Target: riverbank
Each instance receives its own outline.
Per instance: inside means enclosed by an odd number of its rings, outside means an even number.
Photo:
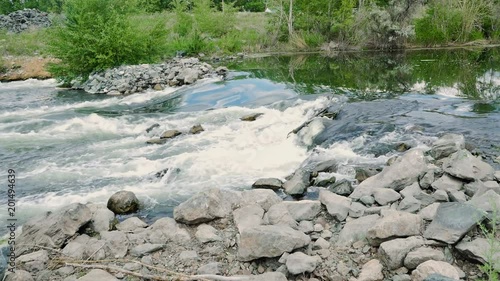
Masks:
[[[120,192],[112,196],[106,206],[95,204],[74,204],[27,222],[16,241],[17,273],[5,280],[60,280],[168,280],[350,280],[365,281],[388,280],[475,280],[488,277],[479,265],[484,264],[500,270],[498,251],[500,236],[496,206],[500,206],[500,172],[466,150],[464,137],[456,134],[447,134],[438,139],[427,149],[416,148],[401,152],[383,167],[361,166],[356,169],[356,182],[337,180],[332,176],[337,170],[339,162],[329,160],[303,165],[285,180],[275,178],[257,179],[251,190],[236,191],[207,188],[175,207],[173,218],[163,217],[150,224],[131,214],[144,202],[139,202],[132,192]],[[301,198],[306,194],[317,193],[319,198]]]

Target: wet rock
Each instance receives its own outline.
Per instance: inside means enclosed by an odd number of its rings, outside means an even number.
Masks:
[[[500,252],[496,251],[492,247],[489,240],[482,238],[477,238],[471,241],[462,241],[456,245],[455,249],[460,253],[466,257],[467,259],[474,260],[482,264],[491,263],[489,264],[498,270],[500,270]]]
[[[283,184],[283,183],[280,179],[274,178],[264,178],[257,180],[252,186],[252,188],[259,189],[270,189],[276,191],[282,188]]]
[[[285,201],[281,203],[287,208],[290,214],[296,221],[311,220],[317,216],[321,210],[321,204],[319,201],[307,200],[303,200],[299,201]]]
[[[79,281],[97,281],[95,280],[104,281],[117,281],[119,280],[106,271],[99,269],[91,269],[87,274],[82,277],[77,279]]]
[[[107,204],[107,208],[114,212],[116,214],[127,214],[137,212],[139,208],[139,201],[133,192],[127,191],[120,191],[113,194],[108,200]]]
[[[437,274],[457,280],[460,279],[459,274],[455,267],[445,262],[441,261],[436,261],[430,260],[432,261],[427,261],[419,265],[412,273],[412,280],[417,281],[422,281],[428,277],[432,274]]]
[[[383,217],[378,219],[373,227],[368,230],[367,237],[371,245],[378,246],[381,242],[400,237],[416,236],[420,235],[423,227],[422,218],[418,215],[390,210],[383,212]]]
[[[204,131],[205,131],[203,127],[199,124],[192,126],[189,131],[190,134],[198,134]]]
[[[353,192],[354,188],[352,187],[352,183],[348,180],[347,179],[343,179],[329,186],[328,189],[332,192],[338,195],[344,196],[348,196]]]
[[[14,273],[9,273],[8,271],[5,277],[5,281],[34,281],[34,280],[30,273],[26,271],[18,269],[14,271],[16,272]]]
[[[17,257],[17,258],[16,262],[20,263],[20,267],[32,273],[38,272],[43,270],[47,267],[47,263],[49,260],[48,252],[45,250],[40,250],[35,252],[34,252]]]
[[[453,176],[458,178],[472,181],[476,179],[483,180],[489,180],[493,179],[494,169],[488,164],[482,161],[478,158],[472,155],[469,151],[465,150],[461,150],[454,153],[448,158],[444,161],[443,166],[443,170],[447,173]]]
[[[298,248],[304,247],[310,243],[310,237],[301,232],[286,226],[267,226],[259,226],[251,228],[246,228],[241,231],[238,252],[238,258],[242,261],[248,261],[263,257],[276,257],[281,255],[285,252],[290,252]],[[275,241],[281,241],[278,243]]]
[[[445,259],[444,253],[442,251],[429,248],[425,247],[421,247],[414,250],[413,250],[407,254],[404,260],[404,266],[409,269],[414,269],[420,264],[429,260],[442,261],[446,260]]]
[[[229,191],[223,191],[217,188],[213,188],[198,193],[193,196],[178,206],[174,208],[174,220],[187,224],[196,224],[210,221],[219,218],[225,217],[231,213],[233,208],[240,200],[240,195],[237,193]]]
[[[44,216],[31,219],[23,225],[22,233],[17,239],[16,244],[20,246],[16,250],[16,255],[21,255],[31,250],[35,244],[38,245],[53,248],[61,248],[68,239],[76,234],[82,226],[90,222],[92,215],[90,209],[85,205],[77,203],[65,207],[55,212],[47,212]]]
[[[453,134],[446,134],[434,142],[431,148],[430,153],[435,159],[439,159],[447,157],[456,152],[465,148],[465,140],[463,135]]]
[[[391,189],[385,188],[375,188],[373,191],[373,196],[378,204],[382,206],[387,205],[394,202],[399,200],[402,196],[397,192]]]
[[[424,220],[431,221],[433,220],[435,216],[440,205],[440,203],[434,203],[422,209],[419,213],[419,214]]]
[[[484,214],[476,209],[476,208],[467,204],[455,202],[448,203],[441,203],[433,220],[424,233],[424,238],[436,240],[450,244],[454,244],[460,240],[463,236],[484,219]]]
[[[267,211],[272,206],[283,201],[276,193],[271,190],[263,189],[254,189],[252,190],[246,190],[241,193],[241,197],[240,206],[244,206],[249,205],[256,204],[260,205],[263,209]]]
[[[198,274],[209,274],[216,275],[221,274],[220,265],[220,263],[218,262],[211,262],[200,267],[197,271]]]
[[[338,166],[338,162],[335,160],[328,160],[319,163],[313,168],[311,173],[314,177],[318,176],[319,173],[323,172],[328,173],[332,173],[337,172]]]
[[[168,218],[162,218],[156,221],[150,226],[146,229],[147,239],[150,243],[155,244],[160,244],[169,242],[173,242],[175,244],[181,244],[179,245],[187,244],[191,241],[191,237],[187,231],[179,226],[174,219],[166,217]]]
[[[292,275],[296,275],[307,272],[313,272],[316,268],[321,259],[317,256],[312,257],[305,254],[301,252],[296,252],[289,255],[286,261],[286,266],[288,270]]]
[[[128,232],[134,231],[134,230],[142,228],[146,228],[148,226],[147,223],[143,222],[143,221],[136,217],[131,217],[120,223],[116,225],[116,229],[121,231]]]
[[[383,267],[379,260],[375,259],[372,259],[363,265],[362,269],[360,274],[356,280],[359,281],[380,281],[384,279],[384,276],[382,272]]]
[[[129,246],[129,242],[127,237],[124,232],[118,231],[112,231],[108,232],[101,232],[101,240],[105,242],[103,249],[104,249],[107,257],[116,258],[122,258],[126,256]]]
[[[285,205],[281,204],[277,204],[272,206],[271,206],[267,212],[264,217],[264,221],[271,225],[284,225],[289,226],[295,229],[297,229],[298,224],[288,211],[288,209]]]
[[[169,139],[173,138],[182,134],[183,133],[177,130],[167,130],[160,135],[160,139]]]
[[[390,188],[399,191],[417,181],[419,177],[427,171],[427,161],[422,151],[417,149],[413,149],[407,152],[392,165],[384,168],[382,172],[374,176],[369,178],[358,185],[350,196],[352,199],[358,199],[366,195],[372,195],[374,189],[379,188]]]
[[[339,221],[345,220],[348,214],[350,207],[351,203],[351,199],[338,195],[326,190],[321,190],[319,194],[319,199],[322,204],[326,206],[328,213],[333,216]]]
[[[349,221],[345,225],[341,231],[338,238],[337,243],[340,245],[350,245],[356,242],[365,240],[369,229],[373,227],[376,223],[380,215],[370,215]]]
[[[222,241],[222,240],[217,234],[217,230],[213,227],[209,225],[204,224],[200,224],[202,225],[199,225],[195,234],[195,237],[202,243],[206,243],[216,241]]]
[[[263,224],[264,209],[260,205],[254,204],[252,205],[248,205],[237,209],[233,211],[233,216],[235,224],[240,232],[245,228],[249,228],[261,225]]]
[[[151,139],[147,141],[146,140],[146,144],[164,144],[166,143],[168,139],[161,139],[157,138],[159,139]]]
[[[335,183],[336,179],[336,177],[332,175],[328,174],[323,174],[322,172],[319,176],[314,179],[314,186],[325,187],[334,183]]]
[[[407,254],[412,250],[417,247],[424,245],[424,240],[420,237],[410,237],[403,239],[396,239],[388,241],[381,243],[378,251],[381,258],[384,264],[391,270],[399,268],[403,266],[403,262]]]
[[[411,147],[411,146],[405,143],[401,143],[396,146],[395,150],[399,152],[404,152],[412,148]]]
[[[381,171],[377,168],[367,167],[356,167],[355,170],[356,174],[355,175],[355,179],[360,183],[369,178],[379,173]]]
[[[284,187],[286,193],[290,195],[302,195],[305,191],[308,186],[309,186],[310,178],[310,172],[302,169],[298,169],[294,174],[291,179],[286,181],[283,186],[283,189]]]
[[[249,114],[244,116],[239,119],[242,121],[254,121],[259,117],[263,115],[263,113],[251,113],[253,114]]]
[[[410,196],[403,199],[398,206],[397,210],[410,213],[415,213],[419,211],[421,206],[421,205],[420,201],[411,196]]]
[[[98,233],[111,230],[115,218],[115,214],[104,205],[102,204],[87,204],[87,206],[90,210],[92,214],[91,223],[90,227],[93,232]]]
[[[149,254],[156,252],[163,249],[166,246],[163,244],[156,244],[144,243],[146,244],[141,244],[136,246],[131,249],[130,254],[135,257],[142,257]]]
[[[149,133],[156,128],[160,127],[160,124],[156,123],[152,125],[146,129],[146,133]]]
[[[456,178],[451,177],[448,175],[444,174],[443,176],[434,182],[433,182],[431,186],[436,190],[451,191],[456,191],[462,189],[463,185],[462,181]]]

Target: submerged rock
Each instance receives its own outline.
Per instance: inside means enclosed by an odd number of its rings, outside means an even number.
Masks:
[[[263,115],[265,113],[251,113],[253,114],[246,115],[240,118],[241,121],[254,121],[259,117]]]
[[[191,129],[189,131],[190,134],[198,134],[204,131],[204,128],[199,124],[192,126]]]
[[[183,133],[177,130],[167,130],[161,134],[160,139],[169,139],[173,138],[182,134]]]
[[[107,203],[107,208],[114,212],[116,214],[127,214],[137,212],[140,204],[139,201],[133,192],[127,191],[119,191],[110,197]]]

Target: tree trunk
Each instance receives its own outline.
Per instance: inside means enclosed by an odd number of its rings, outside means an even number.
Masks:
[[[289,12],[288,23],[288,29],[290,37],[294,33],[293,26],[293,0],[290,0]]]

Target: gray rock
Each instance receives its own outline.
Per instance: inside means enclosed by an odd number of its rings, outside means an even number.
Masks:
[[[199,225],[195,234],[195,236],[201,243],[205,243],[217,241],[222,241],[222,237],[221,239],[217,234],[217,230],[213,227],[209,225],[204,224],[200,224],[202,225]]]
[[[313,222],[304,220],[305,221],[300,221],[300,222],[297,229],[307,234],[313,232],[314,230]]]
[[[259,117],[265,114],[263,113],[251,113],[253,114],[249,114],[244,116],[239,119],[242,121],[254,121]]]
[[[378,251],[383,263],[386,265],[388,269],[393,270],[402,267],[405,258],[408,253],[415,248],[420,247],[426,242],[420,237],[410,237],[403,239],[396,239],[388,241],[381,243]]]
[[[252,188],[270,189],[276,191],[282,188],[283,184],[283,183],[280,179],[274,178],[264,178],[257,180],[252,186]]]
[[[432,184],[435,180],[435,174],[433,170],[429,170],[431,171],[427,171],[419,180],[419,186],[424,189],[428,189]]]
[[[293,218],[297,221],[310,220],[314,219],[319,213],[321,210],[321,204],[319,201],[307,200],[302,200],[298,201],[285,201],[281,203],[287,207],[288,211]]]
[[[358,241],[365,240],[369,229],[373,227],[376,223],[378,221],[379,215],[370,215],[349,221],[345,225],[341,231],[338,238],[337,243],[339,245],[350,245]]]
[[[305,254],[301,252],[296,252],[289,255],[286,261],[286,266],[289,272],[293,275],[295,275],[307,272],[313,272],[316,268],[321,259],[317,256],[312,257]]]
[[[356,174],[355,175],[355,179],[360,183],[369,178],[379,173],[380,172],[377,168],[369,167],[356,167],[355,170]]]
[[[321,173],[319,176],[314,179],[313,185],[316,186],[321,187],[325,187],[335,183],[336,182],[336,178],[334,175]]]
[[[478,187],[474,190],[473,196],[477,197],[482,195],[490,190],[494,191],[495,193],[500,194],[500,186],[497,182],[493,181],[485,181],[487,182],[476,181],[474,185],[474,187]],[[471,185],[473,184],[472,182]]]
[[[500,194],[497,193],[492,190],[488,190],[487,192],[478,196],[476,195],[467,203],[475,207],[486,212],[492,213],[496,212],[498,217],[500,217],[500,214],[498,214],[498,210],[500,205]]]
[[[352,184],[349,180],[345,179],[343,179],[335,183],[328,187],[329,190],[334,193],[343,196],[348,196],[353,192],[354,188],[353,189]]]
[[[424,238],[436,240],[450,244],[454,244],[460,240],[463,236],[484,219],[484,215],[483,212],[479,211],[474,207],[463,203],[453,202],[441,203],[433,220],[424,233]]]
[[[68,239],[76,234],[79,229],[90,221],[92,217],[90,209],[86,206],[82,204],[72,204],[53,213],[49,212],[43,216],[34,218],[24,224],[21,235],[17,239],[16,244],[19,245],[15,252],[17,256],[21,255],[31,250],[35,244],[38,245],[53,248],[61,248]]]
[[[112,231],[108,232],[101,232],[101,238],[105,243],[103,248],[105,251],[107,257],[116,258],[122,258],[126,256],[129,246],[129,242],[127,237],[124,232],[118,231]]]
[[[205,131],[203,127],[199,124],[192,126],[189,131],[190,134],[198,134],[204,131]]]
[[[196,224],[210,221],[219,218],[225,217],[231,213],[233,208],[240,200],[240,195],[237,193],[229,191],[223,191],[217,188],[213,188],[198,193],[193,196],[178,206],[174,208],[174,220],[187,224]]]
[[[143,221],[136,217],[131,217],[120,223],[116,225],[116,229],[121,231],[128,232],[134,231],[134,230],[142,228],[146,228],[148,226],[147,223],[143,222]]]
[[[448,192],[448,193],[450,201],[455,202],[466,202],[467,200],[465,193],[461,191],[452,191]]]
[[[82,281],[97,281],[95,280],[104,281],[117,281],[119,280],[106,271],[99,269],[91,269],[87,274],[82,277],[77,279],[77,280]]]
[[[294,174],[291,179],[286,181],[283,185],[283,187],[286,193],[290,195],[301,195],[304,193],[310,182],[310,172],[306,170],[300,169],[294,173]]]
[[[272,206],[283,201],[276,193],[271,190],[263,189],[254,189],[252,190],[246,190],[241,193],[241,197],[240,206],[244,206],[249,205],[256,204],[260,205],[263,209],[267,211]]]
[[[198,274],[208,274],[217,275],[221,274],[220,265],[220,263],[218,262],[211,262],[200,267],[197,271]]]
[[[123,269],[131,271],[139,271],[142,267],[143,266],[139,264],[134,262],[131,262],[127,263],[123,265]]]
[[[84,234],[77,237],[72,241],[69,242],[62,250],[62,254],[68,257],[75,258],[73,259],[79,260],[83,260],[84,256],[86,245],[89,241],[90,237]]]
[[[26,271],[18,269],[13,273],[7,272],[7,274],[5,276],[5,281],[34,281],[34,280],[30,273]]]
[[[127,191],[120,191],[113,194],[108,200],[107,204],[107,208],[114,212],[116,214],[127,214],[137,212],[139,208],[139,201],[133,192]]]
[[[410,275],[406,274],[398,274],[400,275],[396,275],[392,277],[392,281],[410,281],[412,280]]]
[[[177,130],[167,130],[160,135],[160,139],[169,139],[173,138],[182,134],[183,133]]]
[[[365,210],[367,209],[363,204],[356,202],[352,202],[349,211],[349,216],[353,218],[358,218],[364,215]]]
[[[147,243],[139,245],[138,245],[132,248],[130,252],[131,255],[135,257],[142,257],[151,253],[153,253],[157,251],[161,250],[166,246],[163,244],[154,244]]]
[[[330,243],[324,239],[325,238],[319,237],[313,244],[313,250],[328,249],[330,247]]]
[[[447,173],[453,176],[458,178],[472,181],[476,179],[481,180],[489,180],[493,179],[494,169],[488,164],[482,161],[478,158],[472,155],[469,151],[465,150],[461,150],[454,153],[448,158],[444,161],[443,166],[443,170]]]
[[[45,250],[41,250],[34,252],[17,257],[17,258],[16,262],[20,263],[22,269],[24,269],[29,272],[34,273],[44,270],[47,266],[47,263],[49,260],[48,252]]]
[[[102,204],[87,204],[87,206],[90,210],[92,214],[91,223],[91,227],[92,231],[98,233],[111,230],[111,227],[113,223],[115,218],[115,214],[104,205]]]
[[[367,196],[362,196],[359,200],[366,206],[371,206],[375,203],[375,199],[370,195],[365,195]]]
[[[256,275],[250,276],[249,277],[248,281],[287,281],[287,279],[285,275],[283,273],[279,272],[268,272],[260,275]]]
[[[367,233],[367,237],[371,245],[378,246],[381,242],[400,237],[416,236],[420,235],[423,227],[423,223],[421,217],[418,215],[390,210],[382,212],[383,217],[378,219],[373,227],[370,228]]]
[[[450,278],[442,275],[433,273],[433,274],[428,275],[424,280],[425,281],[457,281],[457,279]]]
[[[145,142],[148,144],[164,144],[166,143],[168,139],[161,139],[157,138],[159,139],[151,139]]]
[[[373,259],[364,264],[358,277],[355,281],[380,281],[384,280],[384,276],[382,272],[383,267],[379,260],[375,259]]]
[[[399,191],[405,187],[417,181],[419,177],[427,171],[427,161],[422,151],[418,149],[413,149],[408,151],[392,165],[384,168],[382,172],[374,176],[369,178],[358,185],[350,196],[352,199],[358,199],[366,195],[372,195],[374,188],[390,188]]]
[[[265,213],[264,219],[268,224],[273,225],[284,225],[289,226],[295,229],[297,228],[298,224],[288,211],[288,209],[285,205],[281,204],[278,204],[271,206],[266,214]]]
[[[241,231],[238,252],[238,258],[243,261],[248,261],[263,257],[276,257],[281,255],[285,252],[290,252],[298,248],[304,247],[310,243],[310,237],[301,232],[286,226],[259,226],[251,228],[246,228]]]
[[[367,215],[377,214],[379,215],[385,210],[389,210],[390,208],[390,206],[379,206],[377,207],[370,207],[365,209],[364,214]]]
[[[457,280],[460,279],[459,274],[456,268],[449,264],[445,262],[441,261],[435,261],[431,260],[423,263],[418,266],[412,273],[412,280],[417,281],[422,281],[428,277],[432,274],[437,274]]]
[[[378,204],[382,206],[387,205],[394,202],[399,200],[402,196],[397,192],[391,189],[385,188],[376,188],[374,189],[373,190],[373,196]]]
[[[456,250],[468,259],[477,261],[482,264],[488,263],[497,270],[500,270],[500,254],[491,244],[487,239],[483,238],[477,238],[471,241],[462,241],[457,244],[455,248]],[[495,242],[498,243],[498,241]]]
[[[401,190],[400,193],[404,198],[409,197],[413,197],[418,194],[422,192],[422,191],[418,183],[414,183],[410,185]]]
[[[399,204],[397,210],[405,212],[414,213],[418,212],[420,210],[421,206],[421,205],[420,201],[411,196],[407,196],[409,197],[405,197]]]
[[[321,190],[319,194],[319,199],[322,204],[326,206],[328,213],[333,216],[339,221],[345,220],[348,214],[350,207],[351,203],[351,199],[338,195],[326,190]]]
[[[166,217],[167,218],[162,218],[156,221],[150,226],[146,229],[147,239],[151,244],[163,244],[168,242],[172,242],[179,245],[188,244],[192,240],[188,232],[177,224],[174,219]]]
[[[102,240],[98,240],[95,238],[91,238],[85,246],[84,255],[84,259],[97,260],[101,260],[106,258],[106,253],[104,249],[103,249],[106,242]]]
[[[422,209],[419,213],[419,214],[424,220],[428,221],[432,221],[434,218],[440,205],[440,203],[434,203]]]
[[[145,133],[150,133],[152,131],[156,128],[160,127],[160,124],[156,123],[152,125],[145,130],[147,132]]]
[[[187,251],[182,251],[179,255],[179,259],[182,260],[198,260],[199,258],[199,257],[196,251],[190,250],[185,250]]]
[[[249,228],[257,226],[262,225],[263,222],[264,210],[260,205],[254,204],[252,205],[248,205],[237,209],[233,211],[233,216],[235,224],[240,232],[245,228]]]
[[[438,190],[432,195],[434,199],[438,202],[448,202],[449,200],[448,193],[444,190]]]
[[[337,172],[338,167],[338,163],[337,160],[328,160],[319,163],[313,168],[312,169],[312,176],[316,177],[319,173],[323,172],[328,173],[332,173]]]
[[[465,194],[466,194],[471,197],[475,195],[475,194],[480,188],[484,187],[484,183],[481,181],[472,181],[474,182],[467,183],[463,186]]]
[[[446,260],[445,259],[444,253],[442,251],[429,248],[425,247],[421,247],[414,250],[413,250],[407,254],[404,260],[404,266],[409,269],[414,269],[420,264],[429,260],[442,261]]]
[[[456,178],[451,177],[448,175],[444,174],[443,176],[434,182],[433,182],[431,186],[436,190],[451,191],[456,191],[462,189],[463,185],[462,181]]]
[[[446,134],[440,138],[433,143],[430,153],[435,159],[439,159],[447,157],[456,152],[465,148],[465,141],[463,135],[455,134]]]

